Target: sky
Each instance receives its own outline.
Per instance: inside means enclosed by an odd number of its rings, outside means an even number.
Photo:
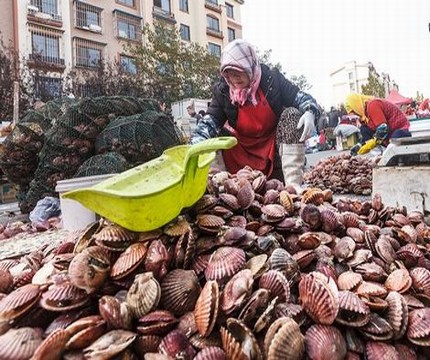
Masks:
[[[241,7],[241,20],[243,28],[243,38],[257,47],[262,52],[272,49],[271,63],[281,63],[283,71],[288,75],[304,75],[312,87],[308,92],[314,96],[320,104],[327,108],[331,105],[331,96],[330,73],[339,68],[346,62],[354,60],[358,63],[372,62],[379,74],[385,72],[398,84],[400,94],[409,97],[415,97],[418,90],[425,97],[430,97],[430,34],[429,30],[430,16],[430,0],[246,0]]]

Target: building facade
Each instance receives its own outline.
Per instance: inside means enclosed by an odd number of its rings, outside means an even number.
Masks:
[[[135,42],[146,42],[142,35],[142,27],[147,24],[153,26],[158,20],[170,24],[179,30],[183,41],[195,42],[208,49],[209,53],[219,56],[223,47],[233,39],[242,37],[241,13],[240,8],[244,0],[71,0],[2,0],[3,15],[0,19],[0,32],[4,44],[11,45],[30,69],[44,68],[49,70],[43,80],[53,95],[59,95],[63,90],[65,74],[74,69],[90,69],[97,68],[100,61],[114,61],[120,64],[123,69],[132,73],[136,71],[133,60],[127,53],[126,45]]]
[[[361,92],[362,86],[367,84],[370,73],[371,74],[376,77],[383,86],[385,90],[385,96],[388,96],[390,90],[398,86],[393,82],[391,80],[389,74],[385,73],[378,74],[372,62],[362,63],[358,63],[355,61],[351,61],[345,63],[330,74],[331,84],[331,104],[335,104],[338,105],[343,103],[346,96],[351,92]]]

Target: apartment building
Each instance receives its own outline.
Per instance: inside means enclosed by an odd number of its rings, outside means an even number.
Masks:
[[[62,92],[65,74],[74,69],[97,69],[100,60],[117,61],[125,71],[134,73],[136,69],[132,57],[127,53],[126,45],[135,42],[145,42],[142,36],[142,28],[146,23],[152,26],[157,22],[163,22],[179,29],[183,41],[196,42],[208,49],[209,53],[220,56],[223,47],[233,39],[242,37],[241,13],[240,8],[244,0],[90,0],[2,0],[3,15],[0,19],[0,31],[4,44],[11,44],[31,69],[42,66],[49,70],[43,80],[46,88],[54,95],[58,95]]]

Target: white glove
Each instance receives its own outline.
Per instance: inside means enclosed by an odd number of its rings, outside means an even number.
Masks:
[[[301,117],[298,122],[297,129],[301,129],[304,125],[303,131],[301,137],[299,141],[303,142],[311,137],[315,131],[315,116],[312,112],[308,111],[306,111]]]

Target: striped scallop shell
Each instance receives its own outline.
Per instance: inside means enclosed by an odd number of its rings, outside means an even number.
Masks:
[[[0,293],[6,294],[10,292],[12,290],[14,283],[14,279],[9,270],[0,270]]]
[[[409,290],[409,289],[412,285],[412,279],[409,273],[406,269],[397,269],[392,272],[387,278],[385,282],[385,287],[390,291],[396,291],[400,293],[404,293]]]
[[[410,275],[412,279],[413,288],[417,293],[422,294],[429,296],[430,296],[430,271],[425,268],[421,267],[416,267],[410,271]]]
[[[225,282],[237,272],[245,267],[246,260],[245,257],[245,253],[242,249],[231,247],[220,247],[212,254],[208,264],[205,270],[205,276],[207,280],[215,280]]]
[[[99,313],[109,326],[114,329],[130,329],[132,324],[132,314],[128,304],[126,302],[122,302],[118,299],[112,296],[104,295],[99,299],[98,304]]]
[[[317,188],[310,188],[305,190],[301,197],[301,201],[306,204],[313,204],[318,206],[324,203],[324,194],[321,189]]]
[[[305,232],[299,236],[297,243],[302,250],[306,250],[315,249],[321,244],[321,237],[318,232]]]
[[[128,247],[132,241],[136,240],[136,234],[132,232],[117,225],[109,225],[103,228],[96,234],[92,236],[95,240],[96,244],[105,248],[112,251],[122,251]]]
[[[209,194],[205,194],[198,200],[194,206],[194,210],[195,209],[197,213],[202,213],[207,211],[212,208],[218,203],[218,199],[215,195]]]
[[[236,196],[239,190],[239,185],[236,179],[228,179],[224,181],[224,185],[223,183],[225,193],[231,194]]]
[[[197,216],[197,218],[196,223],[199,229],[208,233],[212,233],[216,234],[221,228],[225,223],[224,219],[218,216],[209,214],[202,214]]]
[[[361,230],[361,229],[354,227],[348,227],[346,230],[346,235],[350,237],[357,243],[364,243],[365,239],[364,231]]]
[[[166,235],[174,237],[178,237],[190,231],[191,231],[191,226],[187,219],[183,216],[178,216],[175,220],[166,225],[163,229],[163,231]]]
[[[226,327],[221,327],[220,331],[223,348],[226,353],[228,359],[249,359],[262,360],[263,357],[257,341],[251,330],[244,325],[241,321],[234,318],[229,318],[226,323]]]
[[[219,306],[219,291],[218,282],[209,280],[207,281],[200,294],[195,305],[194,313],[196,326],[201,336],[205,337],[209,336],[213,329],[215,325],[217,319]]]
[[[397,259],[402,261],[405,267],[409,269],[416,266],[418,261],[423,255],[422,251],[420,250],[416,244],[409,243],[401,247],[396,251]]]
[[[354,327],[360,327],[365,325],[369,320],[370,311],[368,306],[355,294],[349,291],[339,291],[339,312],[336,321],[347,326]]]
[[[359,332],[365,337],[372,340],[379,341],[383,341],[391,339],[393,335],[393,330],[391,326],[387,321],[377,314],[372,312],[369,316],[369,322],[363,327],[359,328]]]
[[[285,317],[281,317],[274,321],[269,328],[265,336],[264,343],[264,347],[267,360],[276,360],[280,359],[287,360],[298,360],[302,359],[305,347],[304,342],[304,337],[301,332],[298,324],[293,319]]]
[[[290,294],[290,286],[288,281],[284,275],[280,271],[274,270],[270,270],[265,273],[260,277],[259,284],[259,288],[263,288],[269,290],[272,298],[277,297],[279,302],[289,302]]]
[[[165,309],[167,309],[176,315],[180,316],[194,309],[197,300],[201,292],[201,288],[197,276],[193,270],[176,269],[166,274],[161,283],[161,303]]]
[[[61,355],[63,352],[67,343],[71,336],[67,330],[63,329],[58,329],[49,334],[38,347],[30,360],[61,359]]]
[[[215,346],[208,346],[199,352],[194,359],[195,360],[227,360],[226,355],[223,349],[219,347]]]
[[[39,329],[28,327],[22,327],[24,328],[11,329],[4,334],[0,336],[0,359],[12,359],[10,360],[28,359],[32,356],[37,348],[42,342],[42,331]]]
[[[113,330],[103,335],[90,345],[83,350],[84,355],[85,359],[109,359],[113,357],[118,354],[132,344],[135,339],[137,335],[132,332],[124,330]]]
[[[400,360],[399,354],[395,347],[392,345],[382,342],[370,341],[366,343],[366,359],[371,360]]]
[[[247,269],[251,270],[253,276],[255,277],[259,277],[267,268],[267,262],[268,256],[265,254],[261,254],[252,257],[247,261],[246,266]]]
[[[25,313],[33,307],[39,299],[41,292],[40,285],[28,284],[22,287],[18,288],[0,300],[0,321],[9,321],[17,318]]]
[[[144,243],[136,243],[131,245],[127,248],[125,252],[121,253],[119,257],[115,262],[112,267],[110,273],[110,277],[115,280],[117,280],[129,275],[144,261],[147,251],[147,245]]]
[[[249,208],[253,202],[255,198],[255,192],[250,182],[244,181],[246,182],[242,182],[237,194],[237,199],[241,209],[245,210]]]
[[[347,344],[340,330],[335,327],[323,325],[315,324],[306,331],[305,338],[305,344],[306,352],[311,359],[316,360],[341,360],[345,358],[347,351]]]
[[[219,194],[219,198],[222,203],[225,204],[226,207],[233,211],[239,210],[240,209],[240,205],[236,196],[231,194],[225,193],[221,193],[223,194]]]
[[[394,334],[393,338],[396,340],[401,338],[405,333],[407,328],[408,322],[408,306],[406,301],[400,293],[393,291],[387,295],[385,299],[388,304],[388,309],[383,313],[384,317],[389,323],[393,329]]]
[[[140,334],[149,335],[156,335],[161,336],[165,335],[176,327],[178,320],[170,311],[164,310],[156,310],[147,314],[140,318],[138,324],[137,329]]]
[[[339,225],[338,214],[332,210],[327,208],[326,208],[322,210],[321,211],[321,221],[322,229],[324,232],[331,233],[337,229]]]
[[[360,222],[359,216],[357,214],[350,212],[342,212],[341,215],[340,219],[343,225],[347,228],[353,227],[354,228],[359,228]]]
[[[307,204],[303,206],[300,212],[301,219],[308,225],[311,230],[316,230],[320,228],[321,224],[321,213],[319,209],[316,205],[312,204]]]
[[[251,293],[253,284],[253,276],[252,271],[248,269],[245,269],[240,271],[236,274],[227,282],[221,295],[220,305],[223,312],[227,315],[236,310],[242,305],[246,297]]]
[[[90,300],[86,292],[70,283],[66,282],[58,285],[54,285],[50,287],[47,291],[42,294],[42,298],[40,301],[40,306],[47,310],[52,311],[65,311],[81,307],[86,304]]]
[[[126,296],[126,300],[135,318],[139,318],[151,311],[153,309],[157,307],[160,300],[161,292],[160,286],[157,280],[153,276],[152,272],[147,272],[136,275],[133,283],[129,289]]]
[[[303,323],[304,323],[307,318],[306,314],[301,305],[290,303],[278,303],[275,307],[275,316],[276,318],[283,317],[291,318],[299,324],[300,327]]]
[[[287,190],[282,190],[279,194],[279,203],[283,206],[286,211],[288,215],[292,215],[294,212],[294,203],[293,199],[290,194]]]
[[[277,270],[284,274],[285,277],[290,281],[294,281],[298,278],[300,274],[299,265],[295,258],[288,253],[289,252],[282,248],[276,248],[272,253],[268,261],[269,268],[273,270]]]
[[[262,203],[265,205],[270,204],[274,204],[279,202],[279,191],[272,189],[268,189],[270,190],[267,190],[263,197],[263,199]]]
[[[414,344],[421,346],[430,346],[430,308],[425,308],[419,309],[409,312],[409,323],[407,331],[407,339]]]
[[[332,324],[336,318],[339,310],[338,294],[338,290],[334,280],[318,272],[312,272],[302,276],[299,285],[299,292],[303,308],[314,321],[321,324],[328,325]]]
[[[90,345],[102,335],[106,332],[106,321],[99,315],[91,315],[86,317],[79,319],[70,325],[66,330],[72,335],[66,344],[66,349],[71,350],[79,350]]]
[[[133,349],[138,357],[138,359],[146,359],[145,354],[152,353],[157,353],[160,344],[162,340],[162,337],[154,335],[140,335],[142,336],[137,336],[133,344]]]
[[[365,281],[358,286],[358,287],[356,291],[357,295],[365,297],[382,297],[382,298],[386,296],[388,292],[386,288],[381,284],[375,282]]]
[[[417,360],[417,355],[414,349],[407,345],[398,343],[395,343],[394,345],[400,357],[400,360]]]
[[[262,220],[271,223],[278,222],[283,220],[287,214],[287,213],[283,206],[278,204],[267,204],[269,205],[265,205],[261,208],[262,214],[261,216]]]
[[[264,175],[259,175],[261,176],[257,176],[252,182],[252,186],[255,192],[258,193],[264,192],[266,183],[267,181],[267,177]]]
[[[182,358],[190,360],[194,358],[195,354],[196,353],[189,340],[183,333],[177,330],[173,330],[163,338],[159,346],[159,350],[162,354],[167,355],[171,358],[176,359],[177,354],[181,354]]]

